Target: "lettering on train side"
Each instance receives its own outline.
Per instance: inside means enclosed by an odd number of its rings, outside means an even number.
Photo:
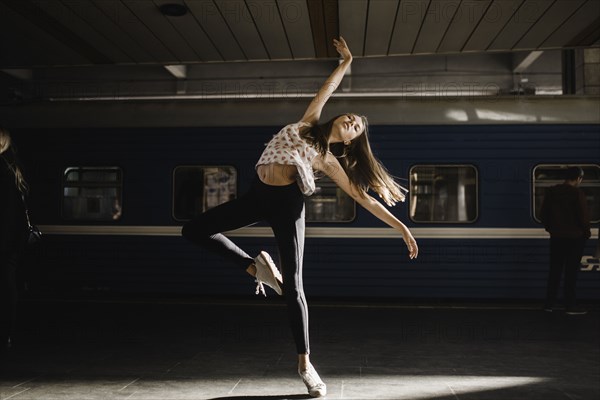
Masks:
[[[581,269],[579,270],[588,272],[595,271],[600,272],[600,258],[599,258],[592,256],[586,256],[584,255],[581,260]]]

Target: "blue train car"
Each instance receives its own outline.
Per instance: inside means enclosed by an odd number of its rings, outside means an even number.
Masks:
[[[305,288],[308,296],[331,297],[430,299],[540,299],[544,297],[548,262],[548,237],[535,215],[545,187],[559,180],[554,172],[569,164],[584,165],[588,173],[586,181],[589,204],[597,224],[600,201],[600,133],[597,125],[383,125],[371,126],[371,141],[375,152],[393,174],[404,179],[411,190],[406,202],[390,209],[414,231],[421,249],[417,260],[409,261],[402,238],[367,212],[351,204],[337,221],[325,219],[308,223],[305,262]],[[224,185],[220,174],[226,170],[224,199],[245,191],[250,185],[262,146],[280,127],[273,126],[170,128],[21,129],[16,134],[32,190],[30,204],[35,221],[47,233],[29,273],[32,286],[42,291],[68,292],[75,291],[193,295],[252,295],[253,285],[250,276],[187,242],[178,235],[189,208],[175,197],[183,182],[177,178],[177,171],[193,176],[193,166],[216,169],[218,185]],[[596,300],[600,298],[600,267],[595,256],[597,240],[588,241],[577,288],[580,299]],[[259,224],[230,233],[251,255],[263,248],[276,254],[276,246],[269,227]],[[325,195],[307,204],[307,212],[319,220],[319,212],[333,200]],[[200,202],[219,201],[206,191],[206,170],[198,182]],[[82,189],[88,190],[83,205],[79,203]],[[101,204],[107,192],[113,204]]]

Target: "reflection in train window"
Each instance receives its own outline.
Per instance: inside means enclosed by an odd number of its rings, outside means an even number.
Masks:
[[[534,218],[537,222],[541,222],[539,214],[545,191],[549,187],[560,184],[564,182],[564,174],[567,168],[574,165],[558,164],[544,164],[535,166],[533,173],[533,210]],[[590,220],[594,223],[600,222],[600,166],[592,164],[590,165],[579,165],[584,171],[584,176],[580,188],[585,192],[587,200]]]
[[[478,218],[478,204],[477,171],[475,167],[470,165],[414,165],[410,171],[410,217],[412,221],[423,223],[472,223]]]
[[[205,211],[218,205],[236,198],[237,194],[237,172],[235,168],[231,166],[179,166],[174,169],[173,176],[173,215],[174,219],[182,221],[191,219]]]
[[[316,189],[314,194],[306,198],[305,202],[306,206],[306,222],[351,222],[355,217],[355,201],[341,189],[329,178],[325,176],[316,181]]]
[[[120,219],[122,214],[122,170],[117,167],[67,167],[63,175],[63,218],[70,220],[116,221]]]

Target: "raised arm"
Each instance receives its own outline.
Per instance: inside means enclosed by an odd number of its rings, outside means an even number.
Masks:
[[[383,206],[379,201],[366,193],[361,193],[356,187],[352,185],[347,175],[338,161],[332,154],[328,153],[325,157],[317,156],[313,163],[313,167],[321,171],[331,178],[339,187],[373,215],[391,227],[395,229],[401,234],[409,252],[409,257],[414,260],[418,255],[418,247],[416,242],[409,229]]]
[[[336,49],[343,59],[343,60],[329,77],[320,89],[309,105],[302,118],[302,121],[312,124],[315,124],[319,121],[322,110],[327,101],[340,84],[346,71],[352,62],[352,55],[344,39],[341,36],[339,40],[334,39],[333,42]]]

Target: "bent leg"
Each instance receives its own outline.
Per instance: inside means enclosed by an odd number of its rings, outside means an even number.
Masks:
[[[221,232],[237,229],[259,221],[261,218],[258,211],[259,207],[254,202],[252,197],[247,195],[220,205],[209,210],[185,224],[182,229],[182,236],[194,243],[212,252],[220,255],[226,259],[245,269],[255,260],[251,257]]]

